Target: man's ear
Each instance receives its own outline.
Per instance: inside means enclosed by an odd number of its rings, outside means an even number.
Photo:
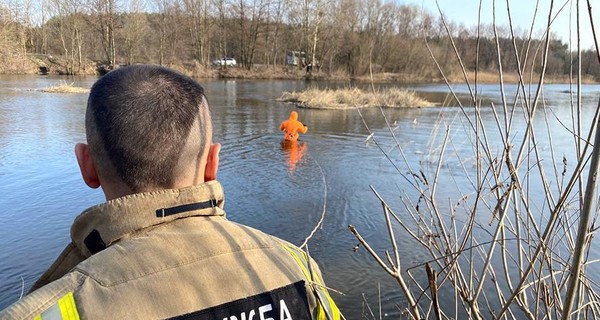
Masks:
[[[212,144],[209,148],[206,165],[204,173],[204,181],[206,182],[216,180],[219,162],[219,154],[221,146],[218,142],[217,144]]]
[[[83,143],[79,143],[75,145],[75,153],[78,163],[82,177],[85,183],[91,188],[97,188],[100,186],[100,182],[98,176],[95,166],[90,154],[88,145]]]

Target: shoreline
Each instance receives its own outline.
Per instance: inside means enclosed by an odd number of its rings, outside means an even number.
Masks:
[[[298,70],[286,71],[284,67],[266,67],[262,66],[256,67],[252,70],[248,70],[237,67],[225,69],[209,68],[210,70],[193,70],[178,68],[174,66],[169,67],[193,77],[201,79],[219,79],[264,80],[293,80],[316,81],[334,81],[366,84],[371,83],[416,84],[445,84],[444,79],[438,76],[432,76],[428,77],[408,74],[396,73],[382,73],[374,74],[372,78],[368,75],[356,76],[350,76],[340,72],[336,72],[329,74],[322,72],[307,73],[302,70]],[[478,73],[478,83],[483,84],[495,84],[500,82],[497,71],[482,71]],[[544,75],[544,84],[569,84],[569,77],[565,75]],[[517,84],[519,79],[518,74],[513,72],[508,72],[503,74],[504,84]],[[465,84],[464,77],[462,74],[452,74],[447,77],[450,84]],[[525,83],[537,84],[540,78],[538,74],[522,75]],[[590,76],[582,77],[582,84],[600,84],[600,81],[597,81]],[[475,73],[470,70],[467,74],[469,83],[475,83]],[[573,78],[573,83],[576,83],[575,78]]]
[[[362,83],[421,84],[445,84],[444,79],[438,74],[431,74],[421,75],[406,73],[396,73],[382,72],[371,75],[367,74],[358,76],[353,76],[341,71],[336,71],[328,73],[324,71],[307,72],[303,69],[296,67],[263,65],[257,64],[250,70],[239,67],[220,68],[211,66],[206,66],[194,61],[169,64],[164,65],[194,78],[203,79],[237,79],[262,80],[336,81],[341,82]],[[31,66],[20,68],[20,72],[1,72],[6,70],[0,70],[0,75],[47,75],[86,76],[98,75],[97,68],[90,63],[81,67],[80,72],[70,75],[66,74],[59,63],[51,66],[46,62],[48,73],[42,74],[36,66],[41,64],[30,59]],[[500,82],[497,70],[487,70],[477,72],[477,83],[484,84],[494,84]],[[569,84],[570,79],[568,75],[546,75],[544,77],[544,84]],[[446,74],[448,82],[452,84],[465,84],[465,77],[462,72],[452,70]],[[514,84],[519,83],[518,74],[514,72],[506,72],[502,75],[504,84]],[[537,84],[539,80],[539,74],[533,73],[525,73],[522,80],[527,84]],[[584,76],[581,82],[585,84],[600,84],[600,81],[595,79],[591,76]],[[475,84],[475,71],[467,71],[467,78],[470,83]],[[576,83],[575,77],[571,83]]]

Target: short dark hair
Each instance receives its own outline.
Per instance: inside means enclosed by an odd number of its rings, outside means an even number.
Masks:
[[[91,154],[98,170],[106,175],[118,178],[134,192],[156,188],[171,188],[181,171],[178,165],[197,165],[188,161],[200,161],[212,133],[208,104],[202,87],[193,79],[167,68],[151,65],[135,65],[117,69],[105,75],[92,86],[88,101],[86,115],[86,133]],[[199,137],[189,136],[191,131],[199,132]],[[199,126],[199,130],[192,130],[195,126]]]

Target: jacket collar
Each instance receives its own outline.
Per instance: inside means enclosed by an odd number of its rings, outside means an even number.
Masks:
[[[163,190],[134,194],[114,199],[102,204],[91,207],[86,210],[76,218],[71,228],[72,241],[84,256],[88,257],[101,250],[118,240],[142,229],[161,224],[185,217],[198,216],[225,216],[223,209],[224,198],[221,184],[215,180],[200,185],[179,189]]]

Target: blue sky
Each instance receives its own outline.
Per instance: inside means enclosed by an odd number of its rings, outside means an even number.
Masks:
[[[569,18],[571,14],[573,51],[576,47],[576,35],[575,31],[576,25],[576,0],[555,0],[553,14],[556,18],[551,27],[551,31],[567,44],[569,40]],[[469,27],[477,25],[479,0],[437,0],[442,11],[449,20],[463,24]],[[529,29],[535,15],[536,0],[509,0],[513,25],[522,29]],[[583,49],[592,49],[594,45],[589,19],[586,0],[580,0],[581,34],[581,45]],[[546,25],[551,0],[539,0],[539,4],[534,31],[534,35],[541,35]],[[496,0],[496,18],[497,24],[508,26],[508,17],[506,9],[506,0]],[[493,0],[482,0],[481,18],[482,22],[490,24],[493,20]],[[399,0],[407,4],[412,3],[424,8],[438,16],[438,11],[435,0]],[[591,0],[597,32],[600,32],[600,0]],[[563,7],[562,11],[558,12]]]

